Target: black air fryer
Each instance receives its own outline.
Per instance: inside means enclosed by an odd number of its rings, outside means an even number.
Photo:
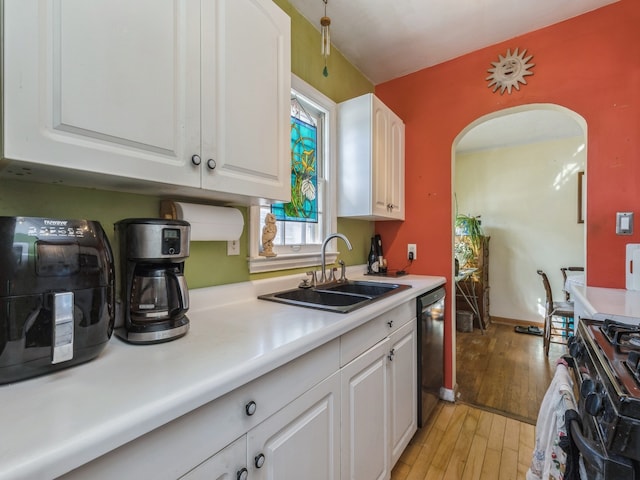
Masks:
[[[94,221],[23,217],[0,217],[0,385],[48,373],[93,359],[101,352],[110,338],[115,321],[114,284],[115,278],[112,252],[107,238],[100,224]]]

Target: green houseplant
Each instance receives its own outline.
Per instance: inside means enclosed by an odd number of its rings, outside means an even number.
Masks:
[[[484,234],[481,224],[480,216],[474,216],[457,214],[455,221],[455,232],[456,236],[455,249],[455,255],[461,266],[467,266],[475,260],[482,245]]]

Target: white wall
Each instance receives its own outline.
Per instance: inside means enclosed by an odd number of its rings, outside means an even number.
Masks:
[[[553,290],[554,300],[563,300],[561,266],[584,266],[584,224],[577,224],[577,171],[584,171],[585,159],[584,137],[579,137],[521,146],[482,151],[456,155],[455,188],[459,214],[481,215],[484,232],[491,236],[489,278],[491,316],[527,321],[542,322],[545,296],[541,278],[535,271],[542,269],[547,273]]]

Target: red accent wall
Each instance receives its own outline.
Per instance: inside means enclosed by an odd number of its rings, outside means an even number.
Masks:
[[[452,199],[451,152],[454,139],[467,126],[480,117],[505,108],[534,103],[554,103],[568,108],[583,116],[587,123],[587,184],[588,204],[586,229],[588,285],[624,289],[625,244],[640,243],[640,1],[622,0],[616,3],[552,26],[539,30],[377,86],[376,94],[406,122],[406,220],[402,222],[376,222],[376,232],[381,234],[390,265],[405,265],[407,243],[418,243],[418,258],[410,268],[410,273],[447,276],[447,292],[452,293]],[[525,49],[535,65],[525,85],[509,94],[493,93],[485,79],[492,62],[497,61],[498,56],[516,48]],[[445,388],[453,388],[453,366],[454,344],[452,340],[451,297],[449,293],[445,340]],[[634,236],[615,236],[615,215],[616,211],[636,211]]]

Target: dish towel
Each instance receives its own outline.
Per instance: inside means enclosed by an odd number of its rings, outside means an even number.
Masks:
[[[565,364],[559,363],[551,383],[543,399],[536,424],[536,432],[535,447],[532,457],[531,465],[526,475],[526,480],[560,480],[564,478],[566,468],[567,456],[560,443],[567,435],[564,418],[565,411],[570,408],[574,409],[576,404],[573,394],[573,382]]]

